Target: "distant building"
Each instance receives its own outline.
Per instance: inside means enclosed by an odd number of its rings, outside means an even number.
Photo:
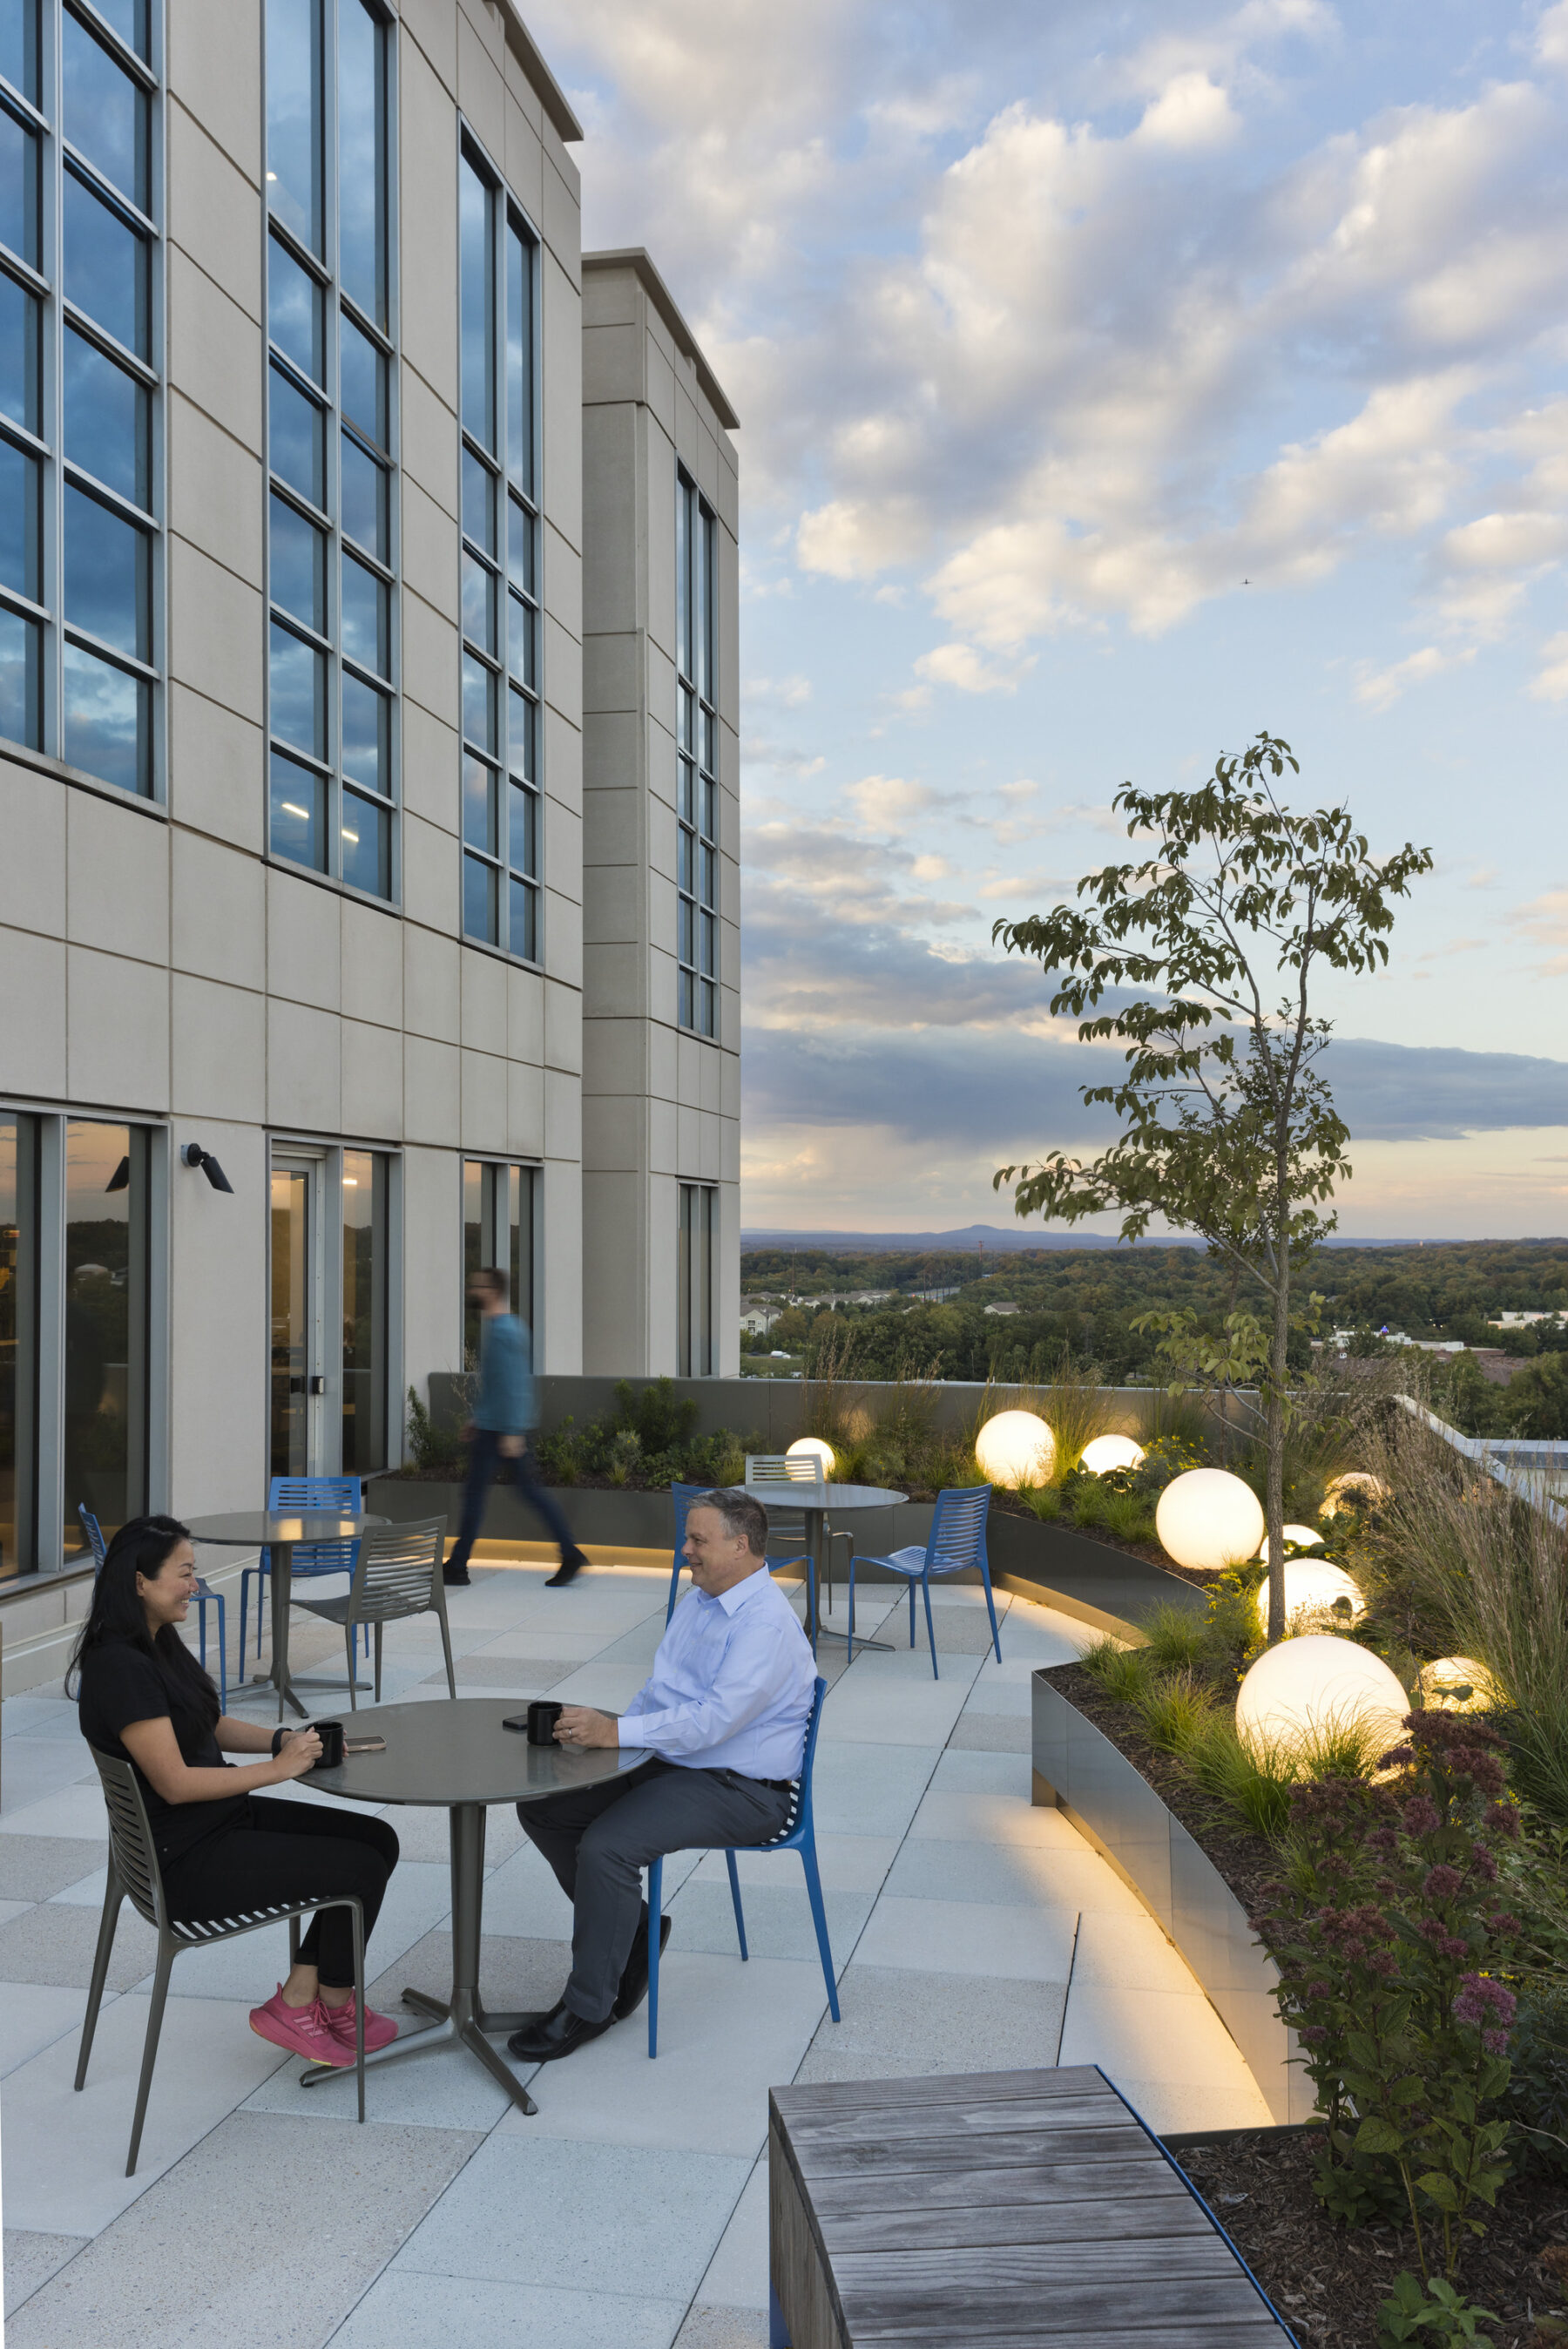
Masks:
[[[1016,1302],[1004,1301],[988,1305],[984,1309],[985,1315],[993,1317],[1009,1317],[1017,1315],[1021,1309]]]

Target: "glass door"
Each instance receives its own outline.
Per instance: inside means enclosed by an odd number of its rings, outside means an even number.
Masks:
[[[274,1152],[271,1177],[271,1362],[270,1475],[295,1476],[331,1473],[325,1455],[325,1381],[323,1365],[322,1161],[313,1157]]]

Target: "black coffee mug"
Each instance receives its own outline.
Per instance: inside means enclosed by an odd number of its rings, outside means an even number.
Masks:
[[[530,1744],[535,1745],[548,1745],[554,1743],[554,1730],[563,1708],[560,1702],[537,1701],[530,1703],[527,1709],[527,1737]]]
[[[315,1768],[334,1769],[342,1765],[345,1758],[345,1725],[338,1720],[313,1723],[323,1745],[321,1756]]]

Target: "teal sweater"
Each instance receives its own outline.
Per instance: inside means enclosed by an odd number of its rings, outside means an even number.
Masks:
[[[529,1332],[517,1316],[504,1314],[481,1318],[479,1396],[473,1411],[474,1424],[481,1429],[512,1434],[531,1428],[534,1423],[534,1397]]]

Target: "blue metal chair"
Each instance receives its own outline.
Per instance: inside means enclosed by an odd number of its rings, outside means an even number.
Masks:
[[[210,1603],[216,1607],[220,1693],[221,1707],[227,1712],[226,1661],[226,1619],[224,1597],[199,1576],[196,1586],[198,1615],[200,1661],[205,1670],[207,1648],[207,1608]],[[102,1568],[107,1554],[107,1547],[98,1519],[82,1504],[78,1504],[77,1512],[94,1557],[95,1573]]]
[[[929,1541],[923,1550],[913,1545],[883,1557],[851,1557],[849,1582],[849,1625],[851,1642],[854,1636],[854,1581],[856,1566],[874,1565],[885,1568],[909,1579],[910,1645],[915,1646],[914,1586],[919,1582],[923,1597],[934,1676],[939,1678],[929,1588],[930,1578],[950,1576],[977,1566],[981,1575],[997,1661],[1002,1661],[985,1534],[991,1491],[990,1485],[943,1490],[936,1502]]]
[[[841,2014],[815,1847],[811,1789],[814,1754],[827,1682],[819,1675],[806,1729],[800,1774],[791,1787],[789,1811],[784,1828],[771,1840],[751,1848],[770,1853],[795,1850],[800,1853],[832,2020],[840,2022]],[[648,1870],[648,2050],[650,2060],[656,2057],[663,1857],[655,1860]],[[727,1849],[726,1856],[742,1962],[749,1961],[735,1849]]]
[[[685,1562],[683,1553],[687,1512],[694,1503],[712,1487],[676,1484],[670,1488],[675,1509],[675,1542],[669,1595],[666,1609],[666,1628],[673,1615],[679,1593],[679,1583]],[[768,1557],[766,1560],[770,1574],[794,1568],[805,1569],[808,1584],[808,1625],[815,1625],[815,1564],[809,1552],[780,1557]]]
[[[275,1476],[269,1483],[268,1508],[273,1511],[319,1509],[358,1514],[362,1506],[362,1491],[359,1478],[320,1476],[295,1477]],[[352,1575],[358,1546],[353,1538],[295,1547],[293,1562],[294,1580],[341,1574]],[[244,1656],[249,1586],[253,1577],[256,1582],[257,1656],[261,1653],[263,1609],[271,1574],[270,1552],[263,1547],[256,1566],[243,1569],[241,1584],[240,1650],[242,1669]],[[366,1653],[369,1655],[369,1630],[366,1629]]]

